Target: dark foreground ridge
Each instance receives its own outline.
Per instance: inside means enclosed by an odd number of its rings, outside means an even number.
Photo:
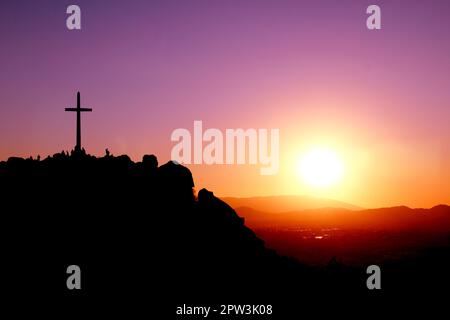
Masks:
[[[4,247],[2,273],[6,280],[2,286],[10,300],[20,299],[58,301],[75,307],[111,305],[123,306],[133,305],[133,310],[155,308],[171,313],[178,304],[266,303],[271,304],[284,303],[295,309],[299,301],[306,305],[308,299],[314,300],[319,294],[322,301],[326,294],[337,299],[349,293],[356,296],[374,296],[367,291],[365,270],[345,267],[334,261],[326,269],[312,268],[301,264],[293,259],[281,256],[267,248],[232,208],[204,188],[195,195],[193,175],[186,167],[172,162],[159,166],[155,155],[145,155],[141,162],[135,163],[126,155],[116,157],[109,154],[99,158],[78,151],[70,154],[63,152],[43,160],[12,158],[0,163],[0,186],[2,206],[2,242]],[[73,264],[80,266],[82,275],[82,290],[68,290],[66,286],[67,267]]]

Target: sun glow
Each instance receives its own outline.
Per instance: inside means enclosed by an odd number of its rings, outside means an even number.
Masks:
[[[342,161],[338,154],[331,149],[321,148],[316,148],[308,151],[301,157],[298,163],[298,172],[302,180],[308,185],[315,188],[325,188],[333,186],[340,182],[344,173],[344,166]]]

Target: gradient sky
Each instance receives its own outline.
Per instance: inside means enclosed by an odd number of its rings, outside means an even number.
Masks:
[[[81,0],[71,1],[1,1],[0,9],[0,160],[6,160],[10,156],[46,155],[73,148],[75,138],[75,115],[63,111],[76,103],[76,91],[81,91],[82,106],[94,108],[93,114],[83,114],[83,143],[89,153],[101,156],[107,146],[114,155],[125,153],[139,161],[143,154],[155,153],[161,163],[168,161],[174,143],[169,140],[175,128],[192,128],[194,120],[202,120],[205,128],[280,128],[280,172],[273,176],[260,176],[258,166],[219,166],[191,165],[197,189],[206,187],[220,196],[242,196],[292,194],[308,194],[333,198],[365,207],[373,207],[405,204],[414,207],[429,207],[439,203],[450,203],[450,0],[335,1],[234,0],[214,1],[123,1]],[[309,189],[294,173],[298,155],[314,146],[329,146],[344,158],[346,169],[342,184],[320,191]],[[69,4],[79,4],[82,12],[82,31],[70,31],[65,27],[66,9]],[[382,31],[369,31],[366,27],[366,7],[376,3],[382,8]]]

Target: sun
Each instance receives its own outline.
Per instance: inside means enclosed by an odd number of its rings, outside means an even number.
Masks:
[[[343,176],[344,170],[343,162],[337,153],[331,149],[323,148],[314,148],[307,152],[300,158],[297,169],[302,180],[308,185],[315,188],[325,188],[333,186],[340,182]]]

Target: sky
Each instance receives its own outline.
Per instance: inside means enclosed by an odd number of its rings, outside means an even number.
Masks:
[[[82,107],[92,107],[94,112],[82,115],[83,145],[90,154],[102,156],[106,147],[115,155],[126,154],[138,162],[144,154],[156,154],[161,164],[170,160],[174,142],[169,138],[176,128],[186,128],[192,132],[194,120],[202,120],[204,128],[216,128],[222,131],[235,128],[280,129],[280,165],[278,174],[267,176],[260,175],[260,165],[187,165],[193,173],[197,191],[205,187],[219,196],[250,196],[298,194],[332,198],[364,207],[407,205],[413,207],[429,207],[441,203],[450,203],[450,1],[401,1],[311,0],[185,1],[22,0],[0,2],[0,161],[12,156],[45,156],[73,148],[75,141],[75,115],[63,110],[76,104],[76,92],[80,90]],[[342,160],[344,171],[340,183],[319,190],[306,184],[296,173],[301,156],[317,146],[334,150]],[[81,30],[68,30],[66,26],[66,7],[76,3],[81,9]],[[375,3],[381,7],[381,30],[368,30],[366,7]]]

